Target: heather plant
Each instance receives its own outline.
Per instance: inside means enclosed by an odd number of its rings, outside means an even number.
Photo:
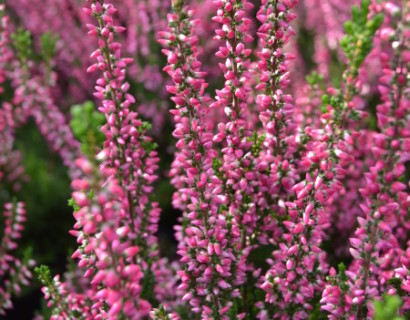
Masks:
[[[0,315],[6,315],[6,309],[9,309],[13,307],[11,299],[13,294],[19,294],[23,285],[28,286],[32,276],[30,269],[34,266],[35,262],[30,257],[30,252],[25,252],[23,260],[14,254],[18,246],[17,242],[21,235],[21,234],[24,229],[24,223],[26,220],[24,204],[20,202],[17,203],[9,203],[5,204],[3,214],[5,218],[3,237],[1,241],[1,246],[0,255],[1,259],[0,278],[1,282],[0,291],[1,295],[0,302]]]
[[[24,204],[10,201],[30,177],[25,171],[18,142],[18,131],[34,122],[51,151],[59,155],[71,182],[71,198],[67,201],[75,221],[66,229],[75,242],[70,254],[71,266],[62,274],[43,264],[35,268],[47,309],[35,319],[154,319],[158,320],[195,319],[229,320],[234,319],[407,319],[410,315],[410,237],[408,163],[410,159],[409,48],[410,13],[406,1],[226,0],[121,1],[96,0],[38,1],[17,0],[1,5],[0,46],[0,163],[1,201],[6,203],[4,236],[0,249],[0,313],[11,307],[12,294],[19,294],[21,285],[28,285],[34,261],[28,256],[21,261],[15,251],[25,220]],[[174,236],[166,238],[170,228],[162,224],[175,212]],[[65,23],[54,17],[58,11]]]

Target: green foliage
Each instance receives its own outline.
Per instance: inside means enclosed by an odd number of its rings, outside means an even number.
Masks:
[[[81,149],[84,154],[90,157],[94,157],[96,149],[102,146],[104,139],[104,135],[99,128],[105,123],[105,118],[103,114],[97,111],[93,103],[89,101],[81,105],[75,105],[71,107],[71,111],[72,119],[70,122],[70,126],[76,139],[81,142]]]
[[[35,52],[33,49],[33,45],[32,36],[30,31],[19,28],[15,33],[11,34],[11,42],[14,49],[20,62],[22,70],[27,70],[28,62],[29,60],[37,62],[44,62],[49,73],[52,69],[52,62],[55,54],[55,50],[56,44],[58,40],[58,36],[49,32],[44,33],[41,37],[40,40],[41,47],[40,52]]]
[[[45,32],[41,37],[41,55],[43,60],[49,65],[50,65],[52,60],[54,57],[56,44],[59,38],[57,34],[53,34],[50,32]]]
[[[251,139],[253,142],[253,144],[251,148],[251,152],[254,157],[258,157],[259,154],[262,148],[262,144],[265,138],[265,135],[258,136],[257,132],[255,131]]]
[[[158,148],[158,144],[157,143],[147,139],[146,140],[142,140],[140,143],[143,148],[148,154],[152,151],[157,149]],[[151,123],[147,121],[143,121],[141,125],[137,128],[140,135],[141,136],[145,135],[146,133],[152,129],[152,125]]]
[[[384,296],[383,300],[378,300],[374,301],[374,320],[404,320],[405,318],[401,316],[398,315],[398,311],[402,303],[401,299],[397,296],[386,296],[388,295]]]
[[[336,111],[340,111],[339,112],[335,114],[335,121],[337,121],[341,120],[342,113],[341,112],[343,109],[345,103],[344,98],[340,95],[334,96],[327,94],[326,94],[322,96],[322,104],[323,102],[321,109],[322,113],[326,113],[328,111],[326,106],[331,105]]]
[[[220,161],[219,159],[215,157],[215,158],[212,159],[212,168],[213,170],[217,175],[220,171],[220,169],[222,165],[221,159]]]
[[[348,278],[346,274],[346,266],[343,264],[345,263],[339,263],[338,266],[338,273],[337,275],[339,286],[345,293],[348,289],[349,288],[347,284],[348,280]]]
[[[18,59],[22,62],[24,62],[29,58],[31,57],[33,53],[32,48],[32,39],[30,31],[19,28],[16,32],[11,34],[11,36],[12,44],[15,49],[16,50]]]
[[[156,282],[155,276],[152,270],[151,269],[151,265],[150,261],[146,270],[145,270],[143,279],[142,283],[141,298],[148,300],[151,304],[151,305],[155,307],[160,303],[156,299],[154,290]]]
[[[152,125],[151,123],[147,121],[143,121],[140,127],[138,127],[138,132],[141,134],[151,130],[152,129]]]
[[[37,275],[38,279],[43,286],[47,287],[51,297],[50,301],[54,304],[51,308],[51,314],[58,315],[60,314],[62,310],[69,316],[69,319],[79,319],[77,320],[83,319],[82,314],[77,310],[71,310],[68,305],[65,299],[64,294],[56,283],[53,279],[49,267],[44,265],[35,268],[35,272]]]
[[[323,76],[315,71],[312,72],[312,73],[306,76],[306,82],[313,88],[318,85],[318,86],[322,86],[324,81],[324,80]]]
[[[369,19],[368,18],[370,0],[362,0],[361,7],[353,6],[352,11],[352,19],[346,22],[344,26],[345,28],[345,34],[340,43],[342,49],[346,54],[349,60],[349,66],[351,69],[353,77],[355,76],[360,66],[372,48],[373,42],[373,36],[382,23],[383,21],[383,15],[378,14]]]
[[[152,141],[148,140],[144,141],[142,141],[141,144],[142,148],[148,153],[150,153],[152,151],[157,149],[158,148],[158,144]]]
[[[78,212],[80,209],[80,208],[76,203],[74,199],[75,198],[71,198],[66,202],[68,202],[68,206],[73,208],[74,212]]]
[[[44,265],[41,265],[37,267],[36,266],[34,270],[36,274],[38,279],[41,283],[43,285],[47,286],[51,284],[52,282],[51,272],[48,266]]]
[[[345,23],[345,34],[340,43],[341,48],[345,53],[349,61],[343,77],[346,86],[338,93],[333,95],[329,94],[325,94],[322,98],[322,105],[321,109],[322,113],[328,112],[328,105],[332,106],[334,111],[334,123],[342,125],[349,118],[357,121],[360,117],[359,113],[353,109],[346,113],[347,104],[356,92],[355,83],[354,79],[358,76],[358,71],[363,62],[372,49],[374,34],[383,22],[383,15],[378,14],[368,18],[370,1],[368,0],[362,0],[361,7],[353,6],[352,11],[352,19]],[[312,85],[316,79],[312,77],[306,80]]]

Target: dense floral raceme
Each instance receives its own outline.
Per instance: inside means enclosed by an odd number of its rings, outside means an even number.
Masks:
[[[0,2],[0,202],[3,207],[4,225],[0,249],[0,315],[7,315],[23,286],[30,286],[34,267],[45,301],[43,310],[34,319],[72,320],[202,319],[206,320],[329,319],[410,319],[410,196],[409,192],[410,130],[409,70],[410,62],[410,10],[406,1],[346,0],[167,0],[64,0],[8,0]],[[48,147],[67,169],[74,225],[66,229],[76,246],[69,249],[70,265],[62,275],[45,265],[33,266],[44,262],[35,244],[23,253],[16,240],[24,240],[24,229],[30,229],[30,201],[23,198],[25,184],[38,175],[31,176],[21,141],[26,141],[24,127],[34,126]]]
[[[17,249],[18,245],[16,241],[21,237],[21,234],[24,229],[24,223],[26,220],[26,214],[24,204],[20,202],[16,203],[9,203],[5,204],[3,213],[5,218],[5,224],[3,237],[1,241],[1,248],[0,255],[1,259],[0,272],[0,277],[2,285],[0,289],[1,296],[0,301],[0,314],[5,315],[6,309],[9,309],[13,307],[11,299],[12,295],[21,292],[21,286],[23,285],[27,286],[32,278],[32,274],[30,270],[33,266],[35,262],[30,259],[25,259],[21,260],[13,255],[13,251]]]

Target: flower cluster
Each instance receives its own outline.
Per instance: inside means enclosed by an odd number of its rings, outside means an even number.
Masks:
[[[22,260],[13,255],[18,246],[17,241],[21,236],[21,233],[24,228],[24,224],[26,220],[26,212],[23,203],[19,202],[20,203],[9,203],[5,204],[3,214],[5,218],[5,223],[3,236],[1,241],[0,252],[0,279],[1,283],[0,290],[0,314],[5,315],[6,309],[9,309],[13,307],[11,299],[13,294],[19,294],[21,291],[21,285],[28,286],[32,276],[30,269],[34,266],[35,262],[27,257]]]
[[[406,244],[408,231],[408,210],[409,206],[407,188],[406,184],[402,182],[408,150],[406,145],[409,135],[407,127],[409,123],[405,110],[409,105],[408,95],[406,95],[407,70],[403,62],[405,41],[401,34],[404,27],[401,23],[400,8],[390,3],[384,7],[391,26],[397,27],[398,33],[394,34],[389,26],[383,26],[377,35],[382,42],[380,61],[383,69],[379,81],[378,88],[382,103],[377,106],[377,121],[380,131],[372,135],[373,143],[371,150],[375,160],[365,175],[366,185],[359,191],[364,200],[361,206],[365,217],[358,217],[359,226],[350,240],[351,246],[350,251],[354,260],[347,274],[350,278],[345,285],[349,286],[349,291],[343,293],[346,302],[344,308],[332,306],[335,302],[326,301],[329,297],[328,292],[323,300],[327,302],[326,307],[336,316],[349,312],[361,318],[368,312],[372,313],[371,299],[381,296],[383,292],[392,295],[397,294],[398,290],[406,290],[406,285],[402,286],[402,282],[407,273],[405,267],[400,269],[401,277],[397,277],[396,269],[407,264],[402,244]],[[408,308],[407,297],[404,308]],[[393,54],[394,58],[390,59],[389,54]],[[341,291],[337,289],[339,296]]]
[[[92,72],[99,70],[103,71],[103,76],[97,80],[96,91],[93,96],[102,101],[102,105],[99,109],[106,117],[107,123],[101,128],[106,137],[103,148],[98,157],[102,162],[102,169],[113,169],[113,175],[126,192],[125,199],[132,232],[138,231],[146,250],[154,246],[156,241],[154,236],[159,216],[159,210],[156,203],[151,203],[148,196],[152,191],[152,184],[157,177],[155,173],[158,161],[157,152],[153,150],[155,146],[149,137],[145,135],[149,127],[139,119],[137,113],[131,110],[130,106],[135,103],[135,99],[128,91],[130,85],[125,80],[125,67],[133,60],[128,58],[121,58],[121,44],[114,41],[114,34],[126,30],[122,27],[114,26],[112,15],[117,10],[111,5],[105,5],[97,1],[92,1],[91,8],[84,8],[85,13],[89,15],[95,14],[99,26],[88,25],[90,35],[98,39],[99,48],[90,55],[98,61],[89,67],[87,71]]]
[[[126,0],[114,4],[107,0],[85,0],[82,12],[76,0],[5,1],[28,30],[10,33],[16,21],[7,17],[4,6],[0,4],[0,182],[12,183],[14,192],[25,178],[19,151],[15,149],[16,130],[33,118],[47,143],[69,169],[75,222],[70,234],[78,240],[73,256],[77,268],[53,277],[46,265],[36,269],[52,319],[110,320],[141,319],[171,320],[184,319],[228,320],[233,319],[362,319],[408,316],[410,309],[409,188],[406,169],[410,156],[409,51],[408,6],[398,0],[381,3],[364,0],[350,10],[355,1],[313,0],[222,0],[190,1]],[[25,217],[24,206],[7,201],[5,208],[5,232],[0,249],[0,313],[11,306],[11,294],[20,292],[20,285],[29,283],[31,260],[22,262],[8,252],[15,249]],[[175,227],[176,251],[169,253],[171,245],[162,246],[160,224],[163,194],[169,183],[174,187],[171,203],[181,214]],[[98,112],[90,102],[72,107],[70,128],[63,107],[93,93]],[[61,11],[65,24],[51,16]],[[60,40],[50,34],[41,35],[49,29],[59,34]],[[383,305],[395,305],[383,314]],[[160,256],[164,254],[177,259],[170,261]],[[83,27],[87,27],[89,37],[84,37]]]
[[[204,120],[211,110],[208,105],[210,98],[203,95],[207,85],[203,78],[207,73],[200,71],[201,63],[198,59],[197,43],[199,38],[192,34],[195,21],[191,19],[194,13],[180,1],[174,1],[173,6],[174,13],[168,16],[170,31],[160,33],[162,43],[172,50],[164,50],[169,64],[164,70],[168,72],[175,85],[167,87],[177,108],[171,111],[177,125],[172,135],[178,139],[176,146],[180,150],[176,155],[173,167],[173,175],[180,174],[180,170],[187,172],[186,176],[175,177],[173,181],[179,189],[174,198],[174,203],[184,212],[182,226],[178,226],[179,253],[182,257],[181,262],[186,264],[185,270],[179,272],[182,282],[180,288],[187,291],[181,300],[188,300],[194,312],[201,312],[204,318],[212,316],[218,318],[229,310],[229,300],[232,290],[232,269],[235,264],[233,241],[238,238],[238,230],[226,216],[226,212],[220,212],[220,208],[227,200],[221,187],[222,182],[214,170],[213,161],[219,154],[213,147],[214,137],[211,126]]]

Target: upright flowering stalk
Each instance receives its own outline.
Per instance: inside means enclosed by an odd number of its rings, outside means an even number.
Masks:
[[[223,1],[214,1],[217,8],[217,14],[212,20],[221,24],[221,29],[216,30],[216,40],[225,41],[216,54],[219,57],[225,59],[225,63],[219,65],[224,73],[225,82],[224,89],[216,91],[216,100],[211,107],[223,108],[228,121],[218,124],[218,132],[212,140],[216,143],[222,143],[222,159],[216,174],[221,174],[223,185],[221,191],[225,193],[226,197],[223,202],[227,206],[227,210],[241,227],[242,247],[246,242],[247,233],[252,234],[248,228],[254,227],[256,213],[252,210],[250,202],[246,195],[253,195],[253,186],[247,182],[252,182],[252,175],[247,176],[246,173],[253,159],[251,151],[252,142],[251,137],[252,124],[248,122],[248,100],[250,73],[249,69],[250,65],[249,57],[251,50],[246,47],[246,43],[251,42],[253,39],[249,32],[251,20],[245,17],[247,11],[254,7],[247,1]]]
[[[90,278],[90,284],[94,293],[92,297],[93,302],[92,309],[96,319],[140,319],[147,315],[151,307],[147,301],[140,298],[142,289],[141,280],[144,274],[136,258],[140,249],[135,243],[135,236],[129,224],[128,205],[126,201],[126,193],[117,180],[112,177],[114,169],[108,168],[99,169],[95,164],[84,159],[78,159],[76,163],[83,173],[82,179],[72,181],[73,193],[73,199],[78,207],[74,215],[77,221],[72,232],[80,245],[79,249],[73,254],[73,258],[80,258],[79,267],[86,267],[85,277]]]
[[[257,15],[258,20],[262,22],[262,26],[258,29],[258,36],[260,40],[261,49],[258,54],[260,60],[258,63],[259,77],[260,83],[257,88],[266,92],[258,96],[257,101],[260,109],[260,113],[259,117],[266,132],[266,140],[269,148],[273,149],[272,154],[280,156],[286,156],[286,152],[293,151],[287,146],[295,143],[286,141],[293,137],[288,137],[292,128],[292,124],[291,117],[293,112],[292,97],[283,92],[290,83],[288,67],[289,61],[294,57],[289,53],[285,53],[283,48],[289,41],[294,32],[290,25],[291,22],[296,16],[289,11],[297,4],[297,1],[288,1],[264,0]]]
[[[255,307],[248,301],[254,298],[248,296],[247,288],[249,283],[252,287],[259,271],[253,274],[253,266],[246,261],[255,242],[259,215],[258,206],[253,203],[257,193],[257,177],[255,173],[253,146],[259,143],[256,135],[252,135],[252,130],[256,130],[256,126],[253,126],[252,117],[248,105],[252,100],[250,96],[251,70],[250,57],[252,50],[246,45],[254,40],[250,33],[251,19],[246,18],[247,13],[254,7],[249,1],[214,0],[218,13],[211,19],[222,26],[216,30],[215,39],[223,42],[215,56],[226,60],[219,65],[224,74],[225,83],[221,90],[216,90],[216,101],[210,106],[221,109],[225,112],[226,120],[218,124],[218,131],[213,140],[216,143],[221,143],[222,158],[215,161],[214,169],[220,185],[213,192],[220,195],[221,203],[221,209],[226,215],[228,221],[232,221],[231,244],[234,248],[235,257],[232,268],[234,281],[233,285],[237,288],[234,292],[238,297],[235,308],[236,317],[243,318],[250,315],[249,311]]]
[[[298,179],[295,164],[297,145],[297,134],[293,120],[293,98],[285,92],[290,82],[289,63],[294,57],[290,52],[285,53],[285,48],[294,32],[289,23],[296,17],[291,11],[298,1],[262,1],[261,6],[257,14],[257,18],[262,24],[257,32],[260,44],[259,44],[257,72],[260,81],[256,88],[263,92],[256,97],[259,114],[259,120],[262,125],[260,147],[253,151],[255,157],[255,170],[258,177],[258,199],[257,203],[260,215],[256,231],[257,239],[263,244],[270,243],[277,249],[285,229],[282,223],[286,218],[287,214],[284,202],[291,194],[291,188]],[[262,309],[258,316],[262,319],[267,319],[269,307],[263,307],[263,303],[258,303],[258,307]],[[264,276],[261,276],[259,285],[264,290],[269,292],[272,287],[267,282],[263,283]],[[265,301],[272,303],[269,293]],[[277,258],[275,252],[273,257]]]
[[[327,112],[322,115],[324,126],[323,130],[304,129],[312,139],[306,146],[306,150],[300,163],[304,168],[306,173],[303,180],[294,185],[292,189],[295,193],[295,200],[284,203],[288,209],[289,219],[283,222],[289,232],[282,236],[286,243],[280,243],[280,251],[275,254],[276,260],[267,274],[263,288],[268,291],[267,302],[274,304],[278,309],[276,314],[280,314],[287,319],[305,319],[308,315],[308,310],[313,309],[312,301],[319,296],[324,285],[324,277],[327,267],[324,254],[320,247],[323,229],[327,224],[326,206],[329,198],[343,187],[339,181],[344,175],[344,168],[353,160],[347,153],[352,142],[351,134],[349,130],[349,119],[360,117],[359,111],[355,110],[351,101],[356,91],[356,82],[358,69],[371,48],[373,34],[381,23],[379,15],[367,22],[369,2],[363,1],[361,10],[356,8],[351,30],[347,25],[347,37],[342,45],[349,59],[349,65],[344,77],[347,85],[339,92],[333,89],[327,91],[334,96],[330,98],[325,97],[324,101],[327,105]]]
[[[204,106],[210,99],[204,96],[204,91],[208,85],[203,78],[207,74],[201,71],[201,62],[197,59],[198,54],[197,45],[198,37],[193,35],[193,27],[198,21],[192,18],[194,11],[190,10],[188,6],[184,7],[184,1],[174,1],[172,7],[174,14],[168,14],[169,32],[159,32],[159,41],[166,49],[162,50],[167,57],[168,66],[163,69],[172,77],[174,86],[167,86],[167,91],[174,96],[170,99],[176,104],[177,109],[171,111],[176,123],[176,128],[173,133],[174,137],[178,139],[176,146],[181,152],[176,153],[170,174],[172,184],[176,190],[173,197],[173,206],[185,213],[189,212],[187,205],[192,202],[188,189],[196,186],[195,180],[202,175],[201,192],[205,192],[204,187],[207,183],[207,171],[212,167],[212,160],[216,155],[212,147],[212,134],[204,121],[204,116],[210,111]],[[180,242],[184,236],[178,231],[177,237]],[[192,164],[187,167],[187,161]],[[183,220],[189,219],[184,215]],[[197,167],[188,171],[193,166]]]
[[[103,177],[108,181],[115,180],[121,190],[121,212],[125,212],[125,216],[120,215],[112,217],[114,221],[106,221],[120,228],[123,227],[124,235],[120,235],[129,246],[138,248],[138,254],[134,253],[131,261],[124,261],[124,268],[130,270],[138,266],[144,273],[147,281],[155,275],[160,276],[161,268],[158,258],[157,240],[155,234],[157,230],[160,211],[157,203],[150,200],[150,194],[153,189],[152,184],[157,177],[155,171],[159,160],[152,139],[145,134],[151,127],[139,119],[137,113],[131,110],[131,106],[135,101],[134,97],[128,93],[130,85],[125,81],[126,67],[133,59],[121,58],[121,45],[114,41],[114,35],[126,29],[113,24],[113,14],[117,11],[112,4],[107,4],[103,1],[86,1],[91,5],[83,9],[85,13],[96,18],[98,26],[88,25],[90,36],[97,38],[99,48],[92,53],[92,58],[96,59],[96,63],[88,68],[88,72],[100,70],[104,73],[97,81],[95,97],[103,101],[99,110],[106,116],[107,122],[102,128],[106,138],[102,150],[97,157],[101,162],[101,171],[108,172],[112,175]],[[145,300],[131,303],[129,308],[135,307],[134,311],[141,307],[141,312],[135,312],[134,318],[142,317],[149,308]],[[127,305],[127,299],[121,304],[109,304],[118,310]],[[131,296],[139,296],[141,290],[136,286]],[[134,281],[138,282],[141,278],[136,271]],[[133,314],[130,310],[124,312],[128,317]],[[127,268],[128,262],[133,268]]]
[[[186,172],[178,181],[184,186],[177,193],[179,207],[183,210],[182,225],[178,227],[179,253],[182,257],[181,262],[185,263],[185,270],[179,272],[182,282],[180,288],[187,292],[181,300],[188,301],[193,311],[202,314],[202,319],[225,319],[227,312],[232,304],[232,286],[235,257],[232,241],[238,237],[238,232],[222,211],[218,207],[225,201],[223,196],[214,191],[221,188],[221,181],[213,173],[213,159],[219,155],[213,148],[212,135],[204,118],[209,111],[206,107],[208,100],[204,95],[204,91],[207,86],[203,78],[206,74],[200,70],[201,64],[197,58],[197,48],[198,38],[191,33],[195,23],[192,19],[193,13],[182,1],[173,1],[173,14],[168,15],[169,31],[160,33],[161,43],[170,49],[162,51],[167,55],[168,65],[164,70],[172,77],[174,85],[167,87],[177,108],[171,111],[177,124],[173,134],[178,140],[177,145],[178,151],[174,164]],[[157,318],[160,312],[155,312]]]
[[[4,207],[4,215],[5,219],[4,232],[0,246],[0,315],[5,315],[6,309],[12,308],[11,296],[20,293],[22,284],[23,285],[27,286],[32,277],[30,270],[35,264],[33,260],[28,259],[21,260],[13,255],[18,246],[16,241],[21,237],[21,233],[25,227],[23,225],[26,220],[26,214],[24,204],[19,202],[20,203],[7,203]]]
[[[379,90],[382,102],[377,108],[377,115],[380,132],[374,135],[374,144],[372,150],[375,160],[374,164],[366,175],[366,186],[359,191],[365,200],[361,207],[365,215],[364,218],[359,218],[359,226],[355,233],[355,237],[350,239],[352,246],[350,252],[355,260],[351,268],[351,289],[349,293],[352,304],[352,311],[359,320],[367,317],[367,312],[372,312],[369,302],[376,297],[380,297],[382,293],[397,294],[397,289],[392,288],[387,291],[391,280],[394,276],[394,269],[400,267],[399,257],[404,254],[400,244],[401,236],[407,233],[404,239],[408,238],[408,214],[410,203],[406,184],[402,182],[405,170],[404,162],[408,161],[410,154],[409,141],[410,133],[408,129],[410,122],[409,108],[410,102],[407,90],[408,72],[406,62],[405,51],[409,44],[404,34],[405,25],[404,18],[408,15],[407,6],[401,8],[392,3],[384,4],[386,13],[392,15],[390,27],[381,28],[379,35],[384,43],[384,51],[380,55],[383,73],[379,80]]]
[[[150,203],[149,196],[153,189],[152,184],[157,177],[155,173],[158,161],[157,152],[153,150],[155,146],[151,138],[145,135],[150,126],[138,119],[138,114],[131,110],[131,105],[135,102],[135,98],[128,92],[130,85],[125,80],[126,66],[131,63],[132,59],[121,57],[121,44],[114,41],[114,35],[125,30],[124,28],[113,24],[113,14],[117,11],[112,4],[107,4],[103,1],[86,1],[91,4],[91,8],[84,8],[85,14],[96,17],[98,25],[87,25],[90,30],[89,35],[98,39],[99,48],[90,55],[97,61],[86,71],[91,72],[98,70],[103,71],[103,76],[97,80],[95,97],[103,102],[99,110],[106,116],[107,124],[102,127],[106,140],[99,156],[103,161],[102,168],[113,168],[114,176],[125,191],[128,215],[131,230],[137,236],[136,240],[141,247],[141,253],[147,258],[156,254],[156,238],[153,234],[156,232],[160,211],[157,203]]]
[[[149,293],[156,290],[161,298],[164,290],[156,284],[155,278],[163,280],[164,276],[161,263],[157,256],[157,240],[155,236],[160,212],[158,204],[150,201],[149,196],[153,189],[152,184],[155,179],[158,159],[151,139],[145,135],[150,126],[138,119],[138,114],[130,109],[135,100],[128,92],[130,86],[125,80],[126,67],[133,59],[121,58],[121,45],[114,41],[114,34],[124,31],[125,28],[113,25],[113,14],[117,11],[112,4],[107,4],[103,1],[87,1],[90,5],[83,9],[86,15],[96,17],[98,25],[87,25],[91,36],[97,38],[99,48],[92,53],[91,57],[97,62],[88,68],[89,73],[100,69],[104,74],[97,82],[95,97],[103,101],[99,110],[106,116],[107,122],[102,128],[106,138],[102,149],[97,157],[101,164],[98,170],[94,160],[94,152],[99,147],[91,144],[91,162],[81,158],[77,159],[76,164],[81,170],[80,179],[73,181],[73,199],[76,206],[75,218],[77,222],[72,233],[76,237],[80,247],[72,256],[79,259],[79,267],[85,269],[85,277],[90,279],[90,290],[82,297],[70,291],[67,298],[75,302],[76,298],[85,300],[81,305],[86,307],[90,315],[96,319],[140,319],[146,316],[151,308],[150,303],[140,295],[155,299]],[[142,285],[143,277],[146,285],[158,287],[154,289]],[[93,301],[91,309],[86,300]]]
[[[253,150],[253,154],[257,156],[255,160],[255,166],[259,184],[258,203],[259,211],[270,213],[262,215],[269,217],[273,210],[278,217],[285,215],[283,200],[278,203],[281,198],[285,199],[296,179],[293,158],[297,145],[295,127],[292,120],[293,110],[293,98],[284,92],[290,83],[288,65],[294,55],[284,52],[284,47],[288,44],[290,37],[294,32],[289,24],[296,16],[289,11],[295,6],[298,1],[263,1],[257,14],[257,18],[262,24],[257,33],[260,41],[260,49],[257,54],[260,59],[257,64],[258,69],[259,83],[256,88],[264,93],[258,95],[256,99],[259,109],[259,119],[262,125],[262,142],[257,150]],[[263,220],[259,218],[258,231],[266,238],[267,234],[263,231],[269,225],[265,216]],[[269,241],[274,242],[278,241],[277,227],[269,231],[273,233]],[[258,239],[264,243],[269,239]],[[278,220],[272,222],[278,225]]]

